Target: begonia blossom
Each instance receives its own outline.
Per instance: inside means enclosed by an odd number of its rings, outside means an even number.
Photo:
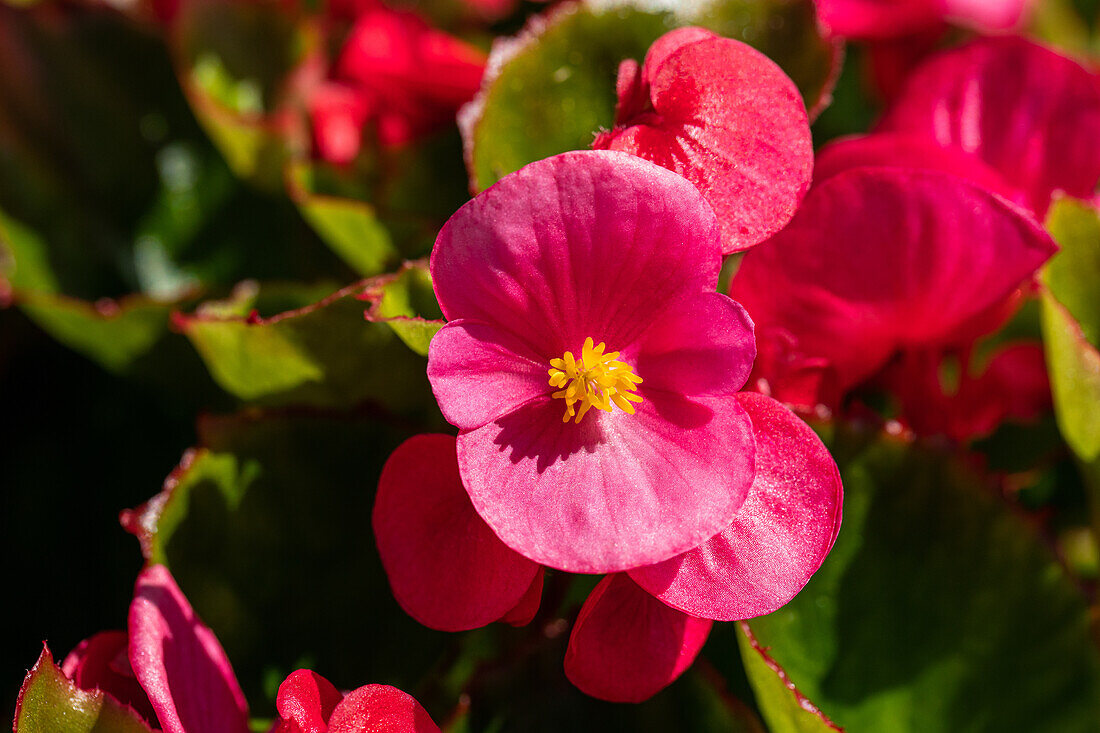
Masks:
[[[425,710],[413,697],[394,687],[379,684],[367,685],[345,694],[339,691],[325,678],[309,670],[302,669],[291,674],[280,684],[275,704],[280,717],[270,733],[364,733],[374,731],[389,733],[439,733],[439,729]]]
[[[592,148],[630,152],[682,174],[699,188],[718,216],[722,234],[722,251],[728,253],[745,250],[779,230],[789,221],[809,186],[813,164],[812,144],[807,113],[797,87],[771,59],[746,44],[697,28],[681,28],[661,36],[650,48],[642,65],[631,59],[621,63],[617,84],[618,102],[614,129],[597,136]]]
[[[858,166],[829,176],[815,185],[789,227],[745,258],[731,284],[731,294],[746,305],[762,332],[778,330],[790,335],[800,355],[827,360],[840,391],[847,392],[875,375],[894,360],[923,352],[941,353],[954,347],[964,347],[1005,317],[1010,297],[1057,248],[1031,214],[972,182],[943,171],[895,167]],[[1031,363],[1025,359],[1012,362],[1020,369]]]
[[[697,546],[729,525],[751,486],[754,472],[754,444],[749,417],[734,395],[747,378],[755,352],[751,322],[737,303],[714,291],[721,262],[718,223],[700,193],[681,176],[631,155],[607,151],[581,151],[538,161],[507,177],[461,208],[441,230],[430,261],[434,288],[447,323],[430,343],[428,375],[444,416],[459,429],[457,452],[461,478],[478,513],[508,547],[543,565],[576,572],[612,572],[660,561]]]
[[[428,24],[422,17],[410,11],[390,9],[378,2],[359,11],[329,76],[309,94],[308,103],[318,155],[333,163],[348,163],[359,154],[364,127],[369,127],[382,148],[402,147],[452,122],[459,107],[473,97],[479,86],[486,58],[480,50]]]

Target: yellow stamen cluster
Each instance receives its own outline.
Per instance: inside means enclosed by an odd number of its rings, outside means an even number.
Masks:
[[[613,403],[629,414],[636,412],[632,403],[640,403],[644,399],[635,392],[642,379],[634,374],[631,367],[624,362],[617,360],[619,352],[604,353],[605,343],[595,344],[590,336],[585,340],[579,362],[569,350],[560,358],[551,359],[549,385],[560,389],[553,393],[552,397],[565,399],[567,405],[562,422],[567,422],[573,417],[578,424],[592,406],[609,413]]]

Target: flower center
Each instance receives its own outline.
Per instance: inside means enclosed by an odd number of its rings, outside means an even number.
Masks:
[[[563,398],[566,402],[566,409],[562,419],[566,423],[573,417],[578,424],[592,406],[609,413],[613,403],[629,414],[636,412],[632,403],[640,403],[644,398],[636,393],[637,386],[643,380],[634,374],[630,365],[618,360],[619,352],[604,353],[605,345],[602,341],[596,346],[590,336],[584,342],[580,360],[575,359],[572,353],[568,351],[561,358],[551,359],[549,385],[560,389],[551,395],[555,398]]]

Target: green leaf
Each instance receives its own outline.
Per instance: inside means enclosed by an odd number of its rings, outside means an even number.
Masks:
[[[151,733],[150,727],[133,711],[99,690],[87,691],[77,688],[64,674],[54,661],[48,648],[44,647],[41,656],[27,675],[20,691],[14,726],[14,733]]]
[[[838,60],[836,48],[820,36],[813,5],[809,0],[709,0],[701,3],[597,2],[567,6],[532,24],[515,39],[497,44],[491,56],[488,71],[478,100],[462,114],[471,179],[481,190],[528,163],[566,151],[589,148],[597,131],[612,128],[616,101],[615,82],[619,62],[628,58],[642,60],[653,41],[676,26],[699,25],[748,43],[768,54],[798,83],[811,110],[828,96]]]
[[[841,467],[845,490],[844,524],[833,552],[800,595],[778,612],[747,622],[758,643],[809,700],[849,733],[909,731],[1092,731],[1100,724],[1100,657],[1091,634],[1088,604],[1033,528],[1000,501],[981,479],[946,456],[901,440],[882,438],[861,449],[831,441]],[[749,663],[748,672],[768,723],[776,732],[808,730],[794,695],[778,696],[774,671]]]
[[[823,715],[819,709],[796,688],[784,671],[758,643],[746,623],[740,622],[738,626],[738,642],[746,673],[754,685],[757,701],[774,730],[801,733],[824,733],[840,729]]]
[[[273,701],[265,697],[268,677],[283,678],[305,661],[343,690],[369,683],[391,683],[417,696],[425,704],[439,708],[431,694],[422,697],[416,683],[432,673],[434,663],[458,636],[425,629],[403,613],[392,597],[370,530],[374,492],[384,459],[411,431],[389,424],[377,414],[259,413],[252,411],[231,418],[204,418],[198,427],[203,449],[190,451],[165,483],[163,491],[137,511],[124,513],[123,524],[138,536],[146,560],[166,563],[203,620],[214,630],[230,658],[257,717],[273,714]]]
[[[176,324],[196,348],[218,385],[242,400],[264,406],[299,405],[345,408],[370,400],[400,413],[435,414],[423,356],[410,350],[387,321],[387,307],[412,316],[400,305],[388,306],[386,292],[412,297],[407,290],[413,276],[391,277],[359,282],[340,290],[315,303],[266,318],[229,314],[222,303],[214,310],[201,308],[195,315],[177,317]],[[403,321],[398,327],[407,331],[403,337],[418,345],[428,327],[418,320]],[[364,312],[371,305],[380,314],[374,323],[365,319]]]
[[[369,296],[373,306],[365,313],[368,320],[378,323],[386,323],[411,350],[422,356],[427,356],[430,340],[443,325],[442,314],[434,293],[427,261],[407,262],[396,275],[376,278],[373,292]]]
[[[1095,346],[1100,344],[1100,288],[1096,287],[1100,280],[1100,212],[1090,204],[1070,198],[1062,198],[1055,201],[1048,215],[1046,226],[1061,248],[1049,261],[1043,273],[1043,279],[1050,292],[1080,325],[1086,339]]]
[[[1100,418],[1100,327],[1100,292],[1096,289],[1100,278],[1100,212],[1088,204],[1068,198],[1062,198],[1054,203],[1048,216],[1047,227],[1062,248],[1049,262],[1043,272],[1044,289],[1041,295],[1041,320],[1045,351],[1058,426],[1067,443],[1081,462],[1086,483],[1089,488],[1094,528],[1100,530]]]

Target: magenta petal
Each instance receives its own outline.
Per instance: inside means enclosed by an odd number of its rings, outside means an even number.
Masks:
[[[942,18],[942,0],[815,0],[821,23],[832,33],[845,38],[860,39],[882,39],[906,35],[936,25]]]
[[[330,716],[335,708],[343,698],[342,694],[325,678],[309,670],[302,669],[294,672],[285,679],[278,689],[276,705],[285,733],[326,733]]]
[[[329,733],[361,733],[377,731],[381,733],[439,733],[439,729],[425,710],[413,697],[396,688],[384,685],[367,685],[350,692],[336,708],[329,721]]]
[[[387,460],[381,476],[372,519],[376,542],[395,597],[405,611],[426,626],[449,632],[481,627],[502,617],[523,598],[540,568],[502,543],[475,511],[459,477],[454,438],[446,435],[417,435],[402,443]]]
[[[610,350],[625,349],[673,300],[715,287],[720,265],[718,225],[713,212],[690,182],[665,169],[629,155],[607,151],[577,151],[535,162],[508,176],[464,206],[442,227],[430,260],[435,291],[446,318],[479,320],[519,337],[537,349],[544,362],[580,347],[588,336],[605,342]]]
[[[658,40],[648,54],[642,75],[649,86],[652,110],[620,123],[626,126],[596,140],[599,146],[631,153],[676,171],[696,185],[717,213],[722,229],[722,250],[727,253],[748,249],[780,229],[790,220],[809,185],[814,162],[808,117],[797,87],[771,59],[746,44],[695,29],[679,29]]]
[[[964,180],[937,172],[863,167],[838,174],[815,186],[790,226],[766,244],[747,254],[731,284],[731,296],[743,304],[760,329],[784,329],[794,337],[798,350],[807,357],[825,357],[835,368],[840,389],[845,390],[880,369],[897,349],[942,342],[967,323],[1007,297],[1057,249],[1047,233],[1026,213],[1004,200]]]
[[[1091,74],[1074,61],[1020,38],[989,38],[940,55],[917,70],[882,124],[881,129],[922,135],[944,146],[957,148],[977,156],[1001,174],[1009,184],[1025,194],[1030,206],[1040,218],[1044,217],[1053,191],[1060,190],[1084,199],[1093,195],[1100,171],[1100,89]]]
[[[590,696],[613,702],[640,702],[652,696],[677,679],[694,661],[709,635],[712,621],[687,615],[660,602],[637,586],[626,574],[618,573],[604,578],[591,593],[581,609],[571,634],[564,664],[566,675],[573,684]]]
[[[832,546],[840,527],[843,491],[836,463],[817,435],[808,426],[778,402],[758,394],[742,393],[738,398],[751,417],[756,441],[756,477],[744,505],[728,528],[699,547],[663,563],[629,571],[632,580],[664,602],[691,615],[726,621],[749,618],[773,612],[794,597],[821,565]]]
[[[756,353],[752,321],[741,305],[724,295],[716,293],[702,293],[694,298],[683,300],[668,309],[623,357],[629,360],[636,353],[637,373],[643,377],[648,388],[664,390],[687,396],[702,394],[731,394],[742,388],[751,370]]]
[[[247,703],[223,650],[212,631],[201,622],[165,566],[153,565],[143,570],[138,578],[129,612],[130,661],[134,672],[149,698],[165,733],[245,733],[249,732]]]
[[[698,395],[687,398],[647,387],[643,382],[639,391],[644,399],[633,416],[619,410],[609,413],[592,410],[580,424],[562,423],[563,401],[542,397],[489,424],[458,436],[458,454],[461,472],[474,507],[506,544],[540,564],[572,572],[603,573],[651,564],[693,548],[729,525],[752,483],[754,446],[749,418],[734,395]]]
[[[914,168],[939,171],[960,177],[1022,205],[1028,205],[1026,197],[1006,182],[1000,174],[975,157],[958,149],[942,147],[930,139],[910,133],[879,132],[874,134],[839,139],[831,142],[818,151],[814,172],[814,184],[817,185],[829,178],[849,169],[868,166]]]
[[[445,418],[459,429],[475,429],[536,397],[550,392],[547,358],[537,356],[529,346],[515,335],[479,322],[461,319],[447,324],[433,337],[429,346],[428,376],[434,393]]]

